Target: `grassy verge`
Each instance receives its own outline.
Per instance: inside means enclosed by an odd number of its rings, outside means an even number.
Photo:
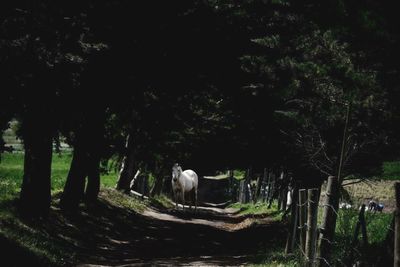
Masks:
[[[259,262],[260,263],[253,264],[250,266],[259,267],[295,267],[300,266],[299,261],[299,256],[298,254],[286,255],[283,250],[284,250],[283,245],[282,245],[281,249],[277,250],[278,249],[273,249],[268,251],[264,254],[260,255],[256,257],[255,262]]]
[[[13,199],[18,195],[22,181],[23,171],[24,153],[3,153],[0,164],[0,201]],[[56,154],[55,153],[52,159],[51,189],[53,194],[59,192],[63,189],[70,165],[72,158],[71,153],[64,153],[60,155]],[[106,174],[101,174],[101,187],[110,187],[115,185],[116,181],[116,172],[111,172]]]
[[[299,266],[299,255],[295,254],[291,255],[285,255],[284,250],[286,240],[286,236],[280,236],[275,240],[271,240],[271,246],[263,250],[258,252],[251,261],[255,263],[249,266],[266,267],[281,267],[286,266],[290,267]],[[267,203],[258,202],[256,203],[246,203],[248,204],[235,203],[227,206],[231,208],[235,208],[240,210],[239,215],[246,216],[252,215],[265,217],[266,216],[270,217],[273,221],[281,221],[283,213],[278,210],[277,204],[275,201],[269,209]]]
[[[368,248],[361,248],[361,233],[360,231],[358,241],[355,245],[353,241],[355,230],[358,219],[358,211],[350,209],[349,210],[341,209],[338,215],[336,231],[336,239],[334,245],[333,258],[336,264],[341,265],[343,261],[353,254],[353,258],[358,259],[374,264],[373,266],[377,266],[380,264],[377,262],[382,256],[382,252],[388,230],[390,226],[392,218],[392,213],[376,213],[366,212],[365,215],[367,229],[368,243]]]
[[[383,175],[379,178],[386,180],[399,180],[400,178],[400,161],[391,161],[389,162],[384,162],[383,165]]]
[[[11,261],[16,266],[23,266],[28,259],[32,266],[60,266],[73,264],[76,258],[77,248],[84,238],[79,231],[84,222],[80,219],[71,221],[61,213],[58,204],[60,194],[64,186],[72,157],[70,153],[64,153],[60,155],[54,154],[52,162],[52,170],[51,189],[53,198],[50,215],[47,220],[28,221],[20,219],[16,207],[16,199],[18,198],[23,174],[24,153],[6,153],[2,155],[0,166],[0,246],[7,248],[3,262]],[[103,208],[102,214],[119,208],[135,212],[139,212],[143,210],[146,204],[137,199],[128,197],[112,189],[116,181],[116,173],[101,174],[101,181],[100,206],[95,208],[82,205],[81,209],[87,214]],[[99,217],[107,220],[103,214]],[[74,232],[79,232],[73,237]]]
[[[149,198],[149,202],[152,206],[164,209],[169,209],[174,208],[174,206],[171,200],[166,196],[162,194],[158,196],[153,197],[155,198]]]
[[[256,203],[248,203],[244,204],[240,203],[235,203],[228,206],[230,208],[235,208],[240,210],[238,214],[244,216],[251,215],[264,216],[268,216],[273,220],[277,221],[282,220],[282,212],[278,211],[278,208],[276,203],[272,203],[274,204],[269,209],[267,203],[258,202]]]

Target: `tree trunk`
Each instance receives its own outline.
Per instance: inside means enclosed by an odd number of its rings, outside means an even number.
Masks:
[[[82,200],[84,196],[85,184],[85,178],[88,173],[88,165],[87,163],[88,159],[87,150],[81,140],[75,144],[71,166],[67,178],[63,193],[60,201],[60,205],[63,210],[69,211],[73,211],[77,210],[79,204]]]
[[[130,183],[134,176],[135,163],[134,154],[134,145],[133,134],[130,134],[127,139],[126,146],[126,154],[124,157],[119,175],[118,180],[116,187],[117,190],[119,190],[123,191],[127,193],[130,191]]]
[[[99,168],[100,162],[100,157],[95,153],[91,153],[89,158],[88,161],[88,180],[85,193],[85,197],[86,201],[91,202],[92,202],[96,201],[100,190],[100,172]]]
[[[333,239],[336,225],[337,215],[339,203],[339,186],[337,177],[333,176],[329,176],[326,191],[326,198],[324,206],[323,218],[322,223],[320,235],[320,246],[319,253],[320,261],[319,266],[326,266],[330,259]]]
[[[44,125],[49,122],[46,122],[35,120],[27,120],[27,122],[24,126],[24,145],[25,149],[24,166],[24,172],[22,185],[20,195],[20,210],[22,214],[28,217],[44,217],[48,215],[50,207],[51,197],[51,171],[52,149],[52,134],[50,125]]]

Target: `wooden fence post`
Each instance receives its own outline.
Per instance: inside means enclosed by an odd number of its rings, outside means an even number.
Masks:
[[[281,209],[284,211],[286,211],[287,207],[287,199],[288,187],[286,186],[285,185],[282,189],[281,194],[282,192],[282,200],[281,205],[282,205]]]
[[[229,183],[230,189],[229,187],[230,196],[232,203],[236,202],[237,201],[235,187],[235,181],[233,173],[233,170],[229,170],[228,174],[229,176]]]
[[[268,203],[269,201],[268,208],[271,208],[271,206],[275,196],[276,179],[276,177],[275,176],[271,176],[271,181],[269,191],[269,196]]]
[[[394,237],[394,266],[396,267],[400,266],[400,182],[396,182],[395,185],[395,191],[396,205],[395,218]]]
[[[270,193],[271,191],[271,173],[268,169],[267,178],[267,183],[265,187],[265,200],[263,201],[268,202]]]
[[[326,266],[330,259],[331,254],[331,250],[336,223],[337,214],[338,208],[338,200],[339,188],[338,181],[337,177],[333,176],[329,176],[325,195],[326,195],[324,206],[323,216],[321,230],[319,239],[320,239],[319,255],[320,261],[319,266]]]
[[[361,227],[362,238],[363,242],[363,246],[366,247],[368,244],[368,239],[366,226],[365,215],[365,204],[363,204],[359,215],[359,219]]]
[[[246,190],[247,188],[246,193],[247,191],[246,198],[246,203],[248,203],[252,201],[253,196],[251,186],[252,185],[248,182],[246,185]]]
[[[306,266],[309,267],[315,266],[316,243],[317,227],[318,205],[318,198],[319,190],[316,188],[308,190],[308,206],[307,223],[306,246],[305,250],[306,256]]]
[[[246,190],[245,186],[246,182],[245,179],[241,179],[243,180],[240,180],[239,191],[239,202],[241,203],[245,203],[245,198]]]
[[[298,189],[296,186],[293,190],[292,197],[291,195],[292,200],[291,207],[290,205],[291,213],[290,222],[288,230],[288,236],[285,251],[286,254],[289,254],[293,252],[296,239],[297,226],[298,216],[298,210],[297,206],[298,196]]]
[[[251,168],[249,167],[245,175],[245,181],[244,188],[245,198],[244,203],[249,203],[251,200],[251,191],[249,185],[250,185],[251,177]]]
[[[299,212],[299,225],[300,239],[299,237],[300,243],[300,247],[303,254],[305,253],[306,233],[306,228],[305,230],[306,223],[307,205],[306,207],[307,199],[307,193],[306,189],[300,189],[299,192],[299,198],[298,202]]]

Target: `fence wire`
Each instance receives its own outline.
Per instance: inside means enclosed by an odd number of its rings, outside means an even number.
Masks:
[[[329,260],[319,255],[319,251],[316,251],[315,252],[315,258],[312,260],[313,264],[312,266],[348,266],[349,263],[345,263],[342,259]],[[351,260],[355,259],[363,255],[362,251],[359,250],[358,243],[353,246],[347,247],[343,247],[341,250],[342,254],[346,255]],[[331,251],[334,248],[338,249],[340,244],[336,241],[333,241],[325,237],[320,236],[321,231],[325,230],[321,226],[317,226],[315,230],[317,234],[316,234],[315,246],[316,250],[317,250],[318,245],[322,240],[328,242],[332,246]],[[307,198],[302,204],[298,199],[297,201],[298,213],[301,213],[301,208],[305,206],[307,207],[311,204],[313,204],[316,202]],[[318,207],[324,208],[328,207],[335,213],[338,219],[342,216],[339,213],[332,205],[326,204],[318,204]],[[310,261],[308,260],[305,250],[299,242],[296,242],[304,262]],[[298,216],[298,221],[295,227],[300,231],[304,229],[310,230],[307,223],[307,215],[306,220],[303,225],[301,225]],[[390,226],[386,226],[386,229],[390,231],[394,231]],[[358,241],[358,234],[357,239]]]

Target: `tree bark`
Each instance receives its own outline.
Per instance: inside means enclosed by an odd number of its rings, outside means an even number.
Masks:
[[[88,161],[88,180],[85,193],[85,200],[88,202],[95,202],[97,199],[100,189],[100,172],[99,168],[100,162],[100,157],[95,153],[91,153],[89,158]]]
[[[63,193],[60,201],[60,205],[63,210],[68,211],[73,211],[77,210],[79,203],[83,200],[85,188],[85,178],[88,174],[88,163],[87,165],[88,158],[87,151],[84,145],[81,140],[75,144],[71,166],[67,178]]]
[[[24,145],[25,149],[23,182],[21,187],[19,207],[22,214],[28,217],[44,217],[48,215],[50,207],[51,197],[51,171],[52,149],[52,134],[50,126],[40,118],[40,121],[30,118],[28,118],[24,126]]]
[[[134,176],[135,164],[134,149],[134,145],[133,134],[131,134],[127,137],[126,148],[126,154],[124,157],[119,175],[118,180],[116,187],[117,190],[119,190],[123,191],[127,193],[130,191],[130,183],[132,179]]]

